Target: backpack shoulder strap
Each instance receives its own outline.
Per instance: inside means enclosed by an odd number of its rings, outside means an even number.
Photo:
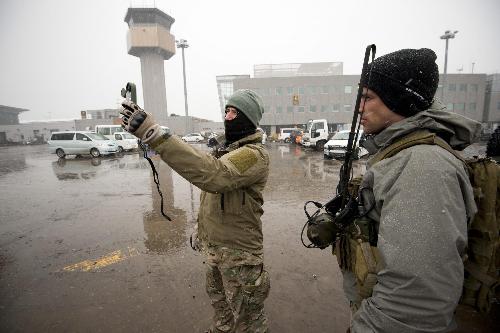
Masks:
[[[435,134],[427,130],[418,130],[407,135],[403,137],[377,153],[374,156],[369,162],[370,166],[382,160],[393,156],[405,149],[417,145],[437,145],[448,151],[461,161],[467,166],[465,159],[456,151],[445,141]]]

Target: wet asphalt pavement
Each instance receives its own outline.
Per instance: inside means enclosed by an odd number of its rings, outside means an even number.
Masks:
[[[194,227],[199,206],[199,191],[155,157],[166,212],[174,221],[170,222],[160,215],[160,199],[148,162],[138,153],[92,159],[88,157],[58,160],[56,156],[48,153],[46,145],[32,146],[0,147],[0,332],[203,332],[211,323],[212,309],[204,288],[203,256],[189,248],[189,237]],[[271,158],[271,170],[264,196],[265,201],[263,218],[265,263],[271,276],[271,292],[265,304],[271,332],[345,332],[349,321],[349,308],[342,291],[341,275],[331,250],[305,249],[301,243],[300,232],[306,220],[302,205],[308,200],[326,201],[333,196],[338,180],[340,161],[324,161],[321,153],[291,145],[273,143],[268,145]],[[354,174],[364,171],[364,161],[354,163]],[[196,144],[199,149],[208,150],[204,144]]]

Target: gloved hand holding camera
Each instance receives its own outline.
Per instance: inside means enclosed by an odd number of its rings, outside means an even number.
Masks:
[[[163,132],[159,124],[156,123],[152,115],[145,111],[132,101],[128,100],[124,100],[122,103],[123,108],[120,113],[122,116],[122,127],[128,132],[140,139],[144,144],[150,143],[161,136]]]

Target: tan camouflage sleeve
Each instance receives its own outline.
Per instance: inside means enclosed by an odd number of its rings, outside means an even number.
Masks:
[[[180,175],[187,180],[204,191],[215,193],[222,193],[251,185],[259,180],[267,174],[268,159],[260,154],[257,150],[247,147],[243,147],[229,153],[218,159],[202,151],[198,150],[181,140],[175,136],[173,136],[164,142],[158,145],[155,149],[160,155],[162,159]]]

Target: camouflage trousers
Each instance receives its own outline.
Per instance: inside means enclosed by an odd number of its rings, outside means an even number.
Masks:
[[[268,272],[263,269],[263,255],[256,255],[245,251],[216,246],[203,247],[206,258],[206,289],[215,313],[211,332],[246,332],[261,333],[268,332],[267,325],[267,318],[264,312],[264,301],[268,296],[270,288],[270,281]]]

